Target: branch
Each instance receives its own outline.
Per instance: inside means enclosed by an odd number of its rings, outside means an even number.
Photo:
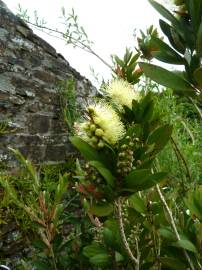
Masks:
[[[177,230],[173,216],[171,211],[164,197],[164,196],[161,191],[159,185],[156,185],[156,187],[157,193],[158,193],[162,203],[163,204],[168,215],[170,220],[171,225],[175,235],[176,239],[179,241],[181,240],[180,236]],[[195,269],[191,260],[189,256],[189,255],[185,249],[183,249],[183,252],[189,264],[191,269],[194,270],[195,270]]]
[[[134,264],[136,270],[139,270],[139,259],[140,255],[139,254],[139,250],[137,240],[136,238],[137,257],[136,259],[133,254],[127,241],[126,236],[124,231],[124,227],[122,215],[121,202],[121,198],[118,198],[116,203],[118,211],[118,219],[120,231],[123,242],[125,249],[127,252],[130,258]]]
[[[104,64],[113,72],[115,72],[110,64],[109,64],[102,58],[93,50],[92,49],[89,45],[86,45],[86,44],[71,36],[67,35],[61,31],[54,29],[52,29],[48,27],[39,25],[31,22],[27,20],[23,20],[27,23],[42,30],[46,30],[49,31],[62,35],[63,38],[59,38],[61,39],[65,41],[68,41],[63,37],[69,38],[69,39],[74,41],[76,43],[71,43],[75,46],[89,53],[90,53],[96,57]],[[49,33],[45,33],[49,35],[51,34]],[[56,37],[58,38],[60,37]]]
[[[174,137],[171,137],[171,141],[174,146],[174,147],[176,151],[179,155],[185,167],[187,174],[188,177],[191,182],[192,182],[192,179],[191,174],[189,170],[189,168],[185,159],[183,155],[177,145],[174,139],[172,138]]]

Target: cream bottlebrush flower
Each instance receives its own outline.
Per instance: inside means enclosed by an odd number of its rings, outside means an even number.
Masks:
[[[124,136],[125,132],[124,126],[116,112],[110,106],[103,102],[97,102],[99,103],[88,106],[87,111],[89,115],[90,119],[90,120],[80,124],[79,129],[78,135],[80,136],[86,141],[92,145],[95,146],[96,142],[98,147],[100,146],[104,146],[102,141],[105,141],[110,144],[113,145],[115,144]]]
[[[131,85],[126,81],[119,79],[115,80],[114,80],[106,87],[105,91],[108,95],[118,106],[119,107],[126,106],[132,109],[132,100],[139,100],[140,98],[140,94],[133,89],[132,85]]]

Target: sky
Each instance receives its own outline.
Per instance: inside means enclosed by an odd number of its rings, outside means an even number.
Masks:
[[[139,29],[145,30],[149,26],[152,24],[157,27],[158,26],[159,14],[150,5],[147,0],[73,0],[36,0],[32,1],[26,0],[4,0],[5,4],[16,14],[18,3],[32,15],[35,9],[40,18],[44,18],[50,28],[57,28],[60,30],[62,26],[60,23],[61,7],[64,7],[67,13],[71,12],[72,7],[78,16],[78,21],[84,28],[88,35],[89,39],[94,42],[93,49],[98,55],[111,64],[111,55],[115,54],[122,58],[124,54],[126,46],[134,50],[135,40],[133,36],[134,28],[137,34]],[[71,48],[71,45],[66,45],[63,41],[34,30],[39,35],[53,46],[57,52],[61,54],[65,57],[72,67],[96,84],[90,68],[91,66],[101,80],[102,76],[105,80],[110,79],[111,75],[110,69],[94,56],[80,49]]]

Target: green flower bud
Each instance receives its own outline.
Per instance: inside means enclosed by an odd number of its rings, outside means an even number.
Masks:
[[[93,106],[89,106],[87,109],[87,110],[90,114],[94,113],[95,110]]]
[[[90,131],[94,132],[96,129],[96,125],[95,124],[91,124],[90,127]]]
[[[99,128],[95,130],[95,135],[99,137],[102,137],[104,134],[103,130]]]
[[[124,143],[121,147],[121,149],[125,150],[125,148],[126,150],[128,146],[125,144]]]
[[[86,131],[90,130],[89,129],[90,124],[87,122],[83,124],[83,129]]]
[[[135,145],[133,144],[135,143],[131,142],[130,141],[129,146],[133,147]]]
[[[104,142],[102,140],[100,141],[99,142],[97,145],[98,148],[103,148],[104,146]]]
[[[90,207],[90,206],[87,200],[86,199],[85,197],[83,200],[83,205],[84,209],[88,211]]]
[[[119,158],[125,157],[125,153],[123,152],[121,152],[118,154]]]
[[[94,135],[91,139],[92,143],[97,143],[98,142],[98,138],[95,136]]]

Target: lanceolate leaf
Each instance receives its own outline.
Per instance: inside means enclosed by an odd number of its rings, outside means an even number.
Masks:
[[[186,53],[185,52],[186,47],[184,43],[183,44],[180,37],[174,28],[164,21],[160,19],[159,22],[162,32],[166,35],[169,40],[172,47],[182,54]]]
[[[187,270],[187,269],[186,265],[179,260],[179,259],[171,257],[160,257],[159,259],[162,264],[162,266],[165,268],[163,269],[179,270]]]
[[[144,201],[138,194],[135,194],[130,197],[129,198],[129,203],[130,207],[134,208],[137,212],[141,213],[145,213],[147,210],[146,205]]]
[[[202,87],[202,68],[199,68],[195,70],[193,75],[194,77],[194,79],[199,86]]]
[[[182,65],[184,64],[184,60],[179,54],[163,41],[160,39],[156,37],[152,37],[152,42],[154,45],[154,46],[158,48],[158,51],[154,51],[152,54],[155,58],[161,61],[172,64],[177,64]]]
[[[85,158],[89,161],[93,161],[92,160],[101,162],[102,164],[104,161],[104,160],[98,152],[86,142],[80,138],[75,136],[74,137],[70,137],[70,140],[73,145],[77,148],[84,157]]]
[[[90,209],[90,212],[96,216],[107,216],[113,212],[113,205],[108,203],[99,204],[95,204],[95,202]]]
[[[198,29],[201,22],[202,16],[201,18],[202,10],[202,1],[200,0],[190,0],[192,1],[187,1],[189,13],[191,18],[190,22],[192,26],[194,33],[197,34]]]
[[[102,253],[104,254],[99,254],[94,256],[90,258],[90,262],[95,265],[102,266],[106,264],[110,261],[110,258],[108,254],[106,253]]]
[[[83,248],[83,252],[84,256],[89,257],[89,258],[97,255],[103,253],[101,254],[106,253],[106,250],[99,244],[95,242],[96,243],[92,243],[92,244],[87,246]]]
[[[191,86],[189,82],[180,77],[173,72],[167,70],[163,68],[152,64],[140,62],[139,65],[142,68],[145,75],[149,77],[156,82],[166,87],[171,88],[179,93],[191,95],[195,96],[195,89]]]
[[[178,20],[165,8],[160,4],[153,0],[149,0],[150,4],[166,19],[171,22],[174,27],[183,35],[183,30],[182,32],[181,26]]]
[[[124,182],[124,188],[127,190],[135,191],[133,192],[144,190],[149,188],[155,185],[161,181],[164,180],[167,173],[161,172],[153,174],[151,174],[149,169],[138,169],[140,170],[135,170],[125,177]]]
[[[92,161],[90,162],[89,163],[89,164],[96,168],[101,175],[103,176],[106,181],[110,186],[114,186],[114,182],[115,178],[108,169],[103,166],[103,164],[97,161]]]
[[[202,21],[201,23],[198,30],[196,44],[196,50],[199,57],[202,57]]]
[[[171,245],[185,249],[194,253],[198,253],[197,252],[196,248],[192,242],[186,239],[181,239]]]
[[[155,149],[157,152],[161,150],[168,142],[170,138],[172,133],[172,129],[173,129],[171,125],[166,124],[166,125],[161,126],[155,129],[149,136],[147,142],[150,145],[155,144]]]

